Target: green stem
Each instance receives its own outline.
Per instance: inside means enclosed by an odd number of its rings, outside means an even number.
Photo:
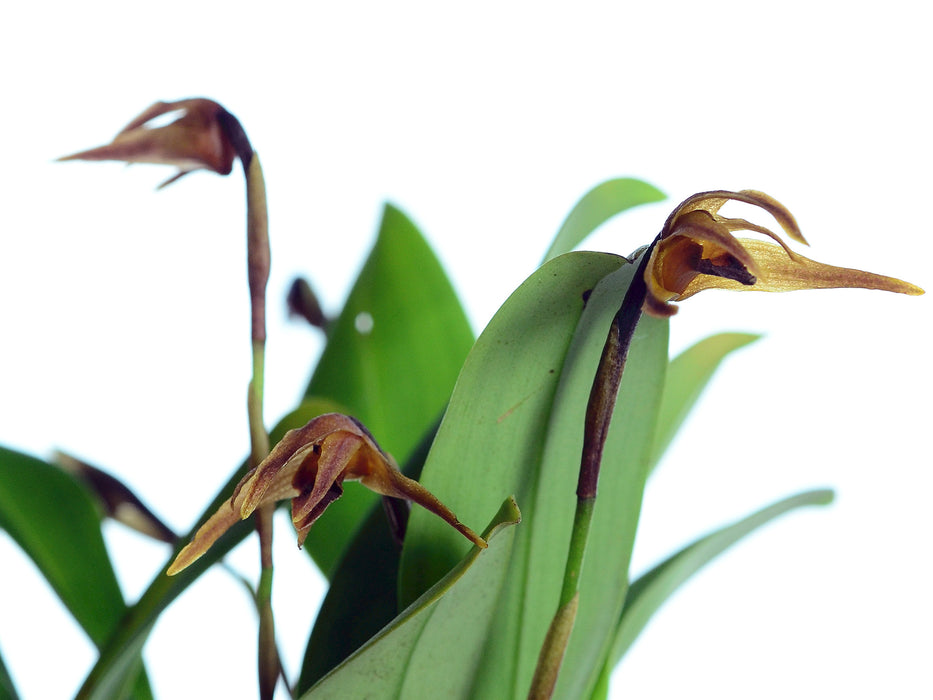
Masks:
[[[559,604],[551,625],[551,630],[560,629],[560,634],[549,632],[543,643],[529,694],[529,700],[545,700],[552,695],[576,615],[580,577],[597,495],[598,480],[603,450],[608,433],[631,341],[642,312],[642,308],[647,292],[644,276],[656,240],[642,254],[629,287],[611,324],[598,365],[586,410],[583,445],[577,488],[577,501]]]
[[[247,258],[251,321],[252,375],[249,385],[247,405],[251,443],[250,468],[256,468],[270,452],[269,438],[263,421],[264,369],[264,352],[266,336],[266,287],[268,282],[271,258],[268,230],[268,215],[264,179],[260,163],[240,123],[233,115],[224,111],[219,118],[242,163],[246,180],[247,218]],[[280,664],[275,642],[274,623],[271,601],[273,571],[272,544],[272,518],[274,506],[259,508],[256,514],[255,523],[260,542],[261,577],[257,592],[257,607],[260,615],[258,661],[260,697],[271,699],[280,673]]]

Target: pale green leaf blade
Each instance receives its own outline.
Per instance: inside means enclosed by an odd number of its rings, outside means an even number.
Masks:
[[[744,333],[721,333],[699,341],[672,360],[668,369],[651,459],[652,469],[656,466],[723,360],[731,353],[759,339],[759,335]]]
[[[521,517],[513,499],[507,499],[483,534],[490,546],[485,551],[475,547],[441,580],[415,601],[382,631],[301,697],[307,700],[358,698],[409,698],[417,700],[427,697],[447,698],[466,697],[480,659],[481,645],[488,622],[494,612],[497,593],[502,584],[511,552],[514,529]]]
[[[639,205],[665,200],[665,195],[652,185],[634,178],[617,178],[601,183],[586,193],[570,212],[556,235],[542,262],[546,261],[572,250],[578,245],[598,227],[621,212]]]
[[[726,550],[753,532],[786,513],[802,507],[827,505],[832,502],[834,495],[831,490],[822,489],[803,492],[776,502],[736,522],[697,540],[652,569],[631,584],[611,649],[607,665],[610,670],[619,662],[654,614],[673,593],[703,567]]]
[[[635,270],[620,257],[594,253],[571,253],[548,262],[516,290],[482,334],[466,362],[421,480],[467,524],[487,518],[501,493],[514,492],[526,519],[518,534],[506,584],[474,691],[475,697],[525,697],[540,645],[557,605],[573,513],[585,407],[598,360],[611,322]],[[597,627],[592,635],[571,638],[570,657],[560,680],[568,679],[562,697],[577,697],[595,684],[624,598],[624,586],[667,360],[667,321],[645,317],[636,332],[604,460],[599,499],[591,531],[592,559],[602,565],[583,569],[580,616]],[[402,600],[408,600],[440,577],[466,549],[456,536],[414,511],[403,551],[400,587]],[[585,648],[594,643],[599,647],[597,654]]]
[[[375,244],[348,297],[344,309],[332,327],[324,350],[306,394],[333,399],[366,425],[382,447],[402,464],[441,414],[453,388],[461,366],[473,342],[473,334],[459,300],[433,251],[415,225],[399,210],[387,204]],[[338,559],[377,498],[370,491],[351,490],[328,508],[327,515],[316,523],[306,550],[329,578]]]

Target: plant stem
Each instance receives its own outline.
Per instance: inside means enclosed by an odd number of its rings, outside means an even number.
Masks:
[[[545,700],[552,696],[574,621],[579,597],[579,581],[597,494],[598,480],[604,446],[608,433],[631,341],[640,318],[647,291],[644,275],[656,239],[642,254],[632,280],[619,309],[613,319],[602,352],[592,386],[585,416],[584,435],[577,489],[577,501],[559,604],[548,633],[542,646],[529,695],[529,700]]]
[[[270,452],[269,438],[263,420],[264,353],[266,336],[266,287],[268,282],[271,259],[265,186],[261,165],[239,121],[225,110],[219,118],[242,163],[246,180],[247,218],[247,259],[251,317],[252,376],[249,384],[247,406],[251,442],[250,467],[255,469]],[[273,573],[272,540],[272,518],[275,507],[271,505],[257,509],[255,523],[260,542],[261,571],[256,603],[259,614],[258,666],[260,697],[264,700],[272,698],[281,667],[276,647],[271,597]]]

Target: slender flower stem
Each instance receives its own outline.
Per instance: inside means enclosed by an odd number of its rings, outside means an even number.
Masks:
[[[251,310],[252,377],[249,384],[247,404],[251,444],[250,467],[257,467],[270,452],[269,438],[263,420],[264,355],[266,335],[266,291],[271,261],[265,186],[261,165],[239,121],[225,110],[219,118],[242,163],[246,180],[247,216],[247,257],[249,290]],[[274,620],[271,602],[273,572],[272,543],[272,520],[274,506],[270,505],[257,509],[255,521],[260,543],[261,572],[256,601],[259,614],[258,668],[260,696],[263,700],[272,698],[281,668],[275,641]]]
[[[579,597],[579,580],[595,505],[601,460],[631,341],[640,318],[647,291],[644,275],[651,251],[658,239],[642,253],[632,280],[619,309],[613,319],[599,362],[589,398],[585,419],[583,445],[577,489],[577,501],[559,605],[541,650],[528,698],[532,700],[546,700],[552,696],[576,614]]]

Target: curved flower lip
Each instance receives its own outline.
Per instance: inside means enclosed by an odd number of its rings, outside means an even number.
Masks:
[[[109,144],[62,157],[58,161],[81,160],[100,161],[105,160],[172,165],[179,168],[179,172],[160,185],[160,189],[195,170],[204,169],[223,175],[231,173],[236,151],[221,124],[220,117],[226,112],[220,104],[204,98],[193,98],[170,102],[157,102],[131,121]],[[178,118],[163,126],[154,126],[150,123],[157,118],[175,112],[181,112]]]
[[[234,490],[233,495],[199,529],[191,542],[182,549],[167,571],[168,576],[176,574],[201,557],[225,531],[239,520],[248,518],[257,508],[286,499],[292,500],[292,519],[298,534],[298,545],[302,545],[312,525],[330,503],[343,495],[343,481],[356,480],[381,495],[413,501],[440,517],[480,548],[487,548],[485,540],[459,521],[453,513],[425,488],[400,472],[391,456],[383,452],[367,429],[357,420],[347,415],[331,413],[313,419],[303,427],[287,432],[262,463],[246,474]]]
[[[684,201],[669,216],[653,249],[645,271],[647,294],[643,307],[648,314],[664,317],[673,315],[678,309],[672,302],[682,301],[705,289],[715,288],[731,290],[786,291],[825,288],[867,288],[914,295],[925,293],[918,287],[898,279],[863,271],[826,265],[809,259],[793,251],[779,235],[767,228],[742,219],[722,217],[717,212],[729,199],[758,206],[771,214],[789,239],[808,245],[793,216],[783,205],[764,193],[752,190],[734,192],[718,190],[695,194]],[[753,231],[773,240],[739,239],[732,235],[736,231]]]

